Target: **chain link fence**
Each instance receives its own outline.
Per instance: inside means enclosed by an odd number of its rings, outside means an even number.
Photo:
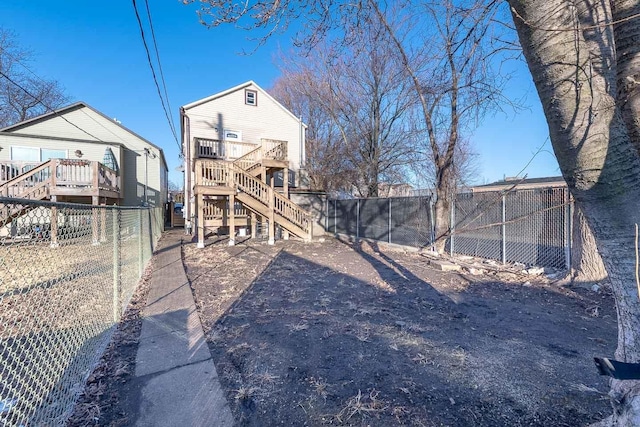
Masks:
[[[452,254],[462,254],[504,262],[518,262],[526,265],[567,269],[569,264],[571,207],[567,190],[563,188],[545,188],[519,191],[462,193],[456,195],[451,219],[453,224],[446,246],[446,251]],[[333,233],[420,248],[431,246],[434,240],[433,198],[425,197],[379,198],[343,200],[328,200],[326,211],[326,230]]]
[[[378,198],[343,200],[328,200],[327,204],[326,225],[326,231],[336,233],[358,238],[362,238],[408,246],[421,247],[430,245],[433,240],[432,208],[429,197],[400,197],[398,198]]]
[[[546,188],[542,189],[512,191],[507,193],[493,192],[458,194],[455,201],[454,227],[447,245],[449,252],[496,260],[503,263],[516,262],[528,265],[568,270],[570,245],[570,228],[571,208],[568,191],[563,188]]]
[[[133,293],[163,229],[163,209],[126,208],[56,203],[0,198],[0,425],[15,426],[43,426],[64,425],[90,373],[102,354]]]

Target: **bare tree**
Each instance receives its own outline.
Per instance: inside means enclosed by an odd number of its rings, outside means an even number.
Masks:
[[[636,232],[640,219],[638,204],[640,197],[640,141],[638,129],[640,106],[640,79],[638,75],[640,53],[640,3],[636,0],[594,1],[533,0],[529,1],[509,0],[516,29],[546,115],[552,143],[562,174],[592,230],[606,268],[616,302],[618,317],[618,345],[615,358],[627,362],[640,362],[640,310],[639,285],[636,281]],[[601,425],[623,426],[640,425],[640,380],[615,380],[611,381],[610,396],[614,411]]]
[[[486,51],[486,38],[494,12],[494,1],[488,5],[483,1],[457,2],[450,0],[420,4],[415,8],[411,2],[383,10],[375,0],[369,0],[369,5],[374,11],[392,39],[399,53],[407,77],[413,86],[415,97],[419,102],[422,124],[425,134],[423,150],[433,167],[435,195],[434,213],[436,237],[436,249],[440,252],[444,251],[445,243],[450,231],[450,214],[457,183],[456,178],[462,170],[455,161],[464,152],[457,148],[465,129],[472,128],[482,114],[489,108],[499,106],[501,82],[488,66],[487,58],[492,53]],[[430,17],[411,26],[405,13],[415,14],[421,12]],[[410,36],[416,34],[421,37],[423,45],[416,49]]]
[[[285,68],[282,75],[275,83],[269,92],[294,114],[301,116],[308,126],[306,137],[306,161],[305,166],[311,188],[324,191],[333,194],[349,191],[351,183],[355,180],[353,171],[346,160],[346,148],[342,142],[339,129],[318,100],[328,96],[317,92],[321,89],[310,70],[289,69]]]
[[[413,148],[408,133],[409,128],[405,114],[415,103],[410,96],[411,87],[403,77],[403,70],[398,64],[394,47],[385,30],[377,21],[349,29],[354,41],[348,45],[321,43],[301,61],[289,65],[281,85],[291,84],[287,91],[297,90],[297,97],[304,96],[306,108],[322,119],[318,132],[312,131],[311,140],[316,149],[310,153],[313,157],[312,163],[323,164],[323,174],[328,177],[332,169],[340,173],[339,177],[350,179],[349,183],[360,197],[377,197],[380,183],[393,184],[404,179],[403,170],[409,162],[408,154]],[[357,31],[359,37],[353,37]],[[304,84],[297,84],[301,79]],[[281,87],[280,92],[286,91]]]
[[[497,73],[493,73],[487,60],[492,52],[488,47],[488,35],[497,2],[481,0],[440,0],[433,2],[396,1],[382,4],[373,0],[362,0],[354,2],[324,1],[294,2],[290,0],[267,0],[249,2],[238,8],[233,0],[206,0],[207,7],[201,16],[205,24],[240,23],[247,29],[262,30],[266,37],[279,29],[286,29],[288,23],[299,16],[307,15],[308,23],[296,38],[297,43],[309,49],[316,46],[326,36],[337,37],[341,46],[357,46],[367,32],[376,31],[377,40],[367,40],[380,44],[390,44],[393,49],[394,64],[402,73],[393,73],[411,92],[410,96],[418,107],[419,126],[414,126],[415,131],[403,133],[415,137],[413,163],[420,159],[426,171],[432,166],[436,199],[435,205],[436,247],[442,252],[450,230],[449,222],[452,197],[456,190],[456,171],[463,170],[455,164],[460,151],[456,148],[465,131],[472,129],[488,108],[499,108],[501,83]],[[360,176],[369,176],[361,181],[371,183],[376,169],[363,170]],[[363,158],[376,158],[376,149],[358,153]],[[373,195],[373,185],[362,194]],[[345,113],[349,104],[339,104]],[[398,155],[405,156],[406,152],[396,151]],[[397,173],[399,169],[390,169],[389,172]]]
[[[53,80],[44,80],[35,75],[27,68],[32,59],[32,53],[20,47],[16,40],[17,36],[10,31],[0,27],[0,128],[34,117],[62,106],[69,100],[58,82]]]
[[[183,185],[182,181],[176,182],[172,180],[168,180],[168,191],[173,193],[178,192],[182,192],[183,190]]]

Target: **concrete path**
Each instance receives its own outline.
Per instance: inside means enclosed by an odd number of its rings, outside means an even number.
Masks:
[[[152,274],[150,289],[144,314],[136,361],[135,378],[128,397],[139,409],[131,425],[140,426],[200,426],[225,427],[234,425],[234,420],[219,382],[216,370],[204,337],[202,328],[181,259],[181,238],[185,236],[181,230],[171,230],[165,234],[155,257],[155,268]]]

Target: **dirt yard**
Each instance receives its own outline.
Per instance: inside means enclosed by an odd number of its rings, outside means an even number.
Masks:
[[[403,425],[420,426],[582,426],[608,416],[607,380],[597,375],[592,356],[612,356],[617,338],[615,311],[610,294],[563,287],[546,279],[494,272],[483,275],[438,271],[421,255],[364,243],[357,245],[329,238],[324,243],[278,242],[272,247],[257,242],[229,247],[225,239],[198,250],[193,243],[183,246],[184,260],[213,358],[239,426],[299,426],[334,425],[379,426]]]

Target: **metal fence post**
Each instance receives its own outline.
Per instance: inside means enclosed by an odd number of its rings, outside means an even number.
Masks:
[[[113,207],[112,220],[113,253],[113,322],[118,323],[120,316],[120,299],[121,287],[120,278],[121,274],[120,261],[120,211]]]
[[[326,208],[325,211],[326,213],[325,218],[325,231],[328,232],[329,230],[329,198],[327,197],[326,196],[325,201]]]
[[[391,218],[392,214],[391,203],[391,198],[388,198],[388,243],[391,243],[391,238],[392,228],[391,223],[392,225]]]
[[[359,238],[360,218],[360,199],[358,199],[357,202],[356,209],[357,207],[356,214],[356,240],[360,239]]]
[[[138,210],[138,253],[139,261],[139,273],[138,277],[142,277],[144,266],[144,256],[143,233],[143,221],[142,210],[140,207]]]
[[[450,236],[450,255],[453,256],[455,251],[454,248],[455,223],[455,209],[456,205],[455,201],[456,201],[455,193],[452,198],[451,208],[451,212],[450,217],[451,217]]]
[[[564,199],[566,204],[565,207],[565,266],[567,271],[571,272],[571,266],[572,262],[571,257],[572,237],[573,211],[573,201],[569,192],[568,189],[564,189],[565,195]]]
[[[430,232],[431,247],[432,251],[435,251],[435,229],[434,212],[433,197],[429,195],[429,212],[430,220],[431,234]]]
[[[503,265],[506,264],[506,194],[503,194],[502,197],[502,228],[501,226],[502,232],[501,230],[502,238],[502,261]]]
[[[337,199],[334,199],[334,234],[338,235],[337,234]]]

